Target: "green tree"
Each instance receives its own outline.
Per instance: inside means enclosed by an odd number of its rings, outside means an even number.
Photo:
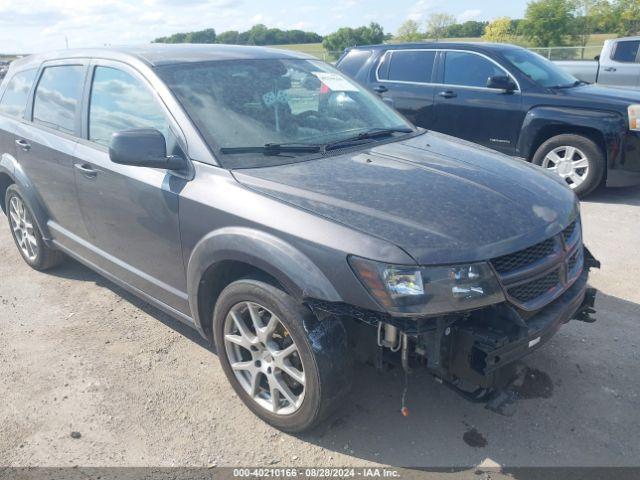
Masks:
[[[460,37],[481,37],[484,33],[485,29],[489,22],[483,21],[475,21],[471,20],[460,24]]]
[[[324,48],[334,56],[349,47],[360,45],[374,44],[381,43],[384,39],[384,31],[380,25],[372,22],[369,26],[364,26],[356,28],[342,27],[337,31],[325,37],[322,43]]]
[[[407,42],[411,42],[418,41],[424,38],[424,34],[419,31],[419,25],[416,21],[412,20],[407,20],[400,26],[396,35],[395,38],[400,41]]]
[[[544,47],[557,46],[561,46],[565,44],[565,39],[572,34],[574,5],[571,0],[539,0],[530,2],[527,6],[524,22],[522,29],[525,36],[535,46]]]
[[[617,20],[616,23],[615,32],[620,36],[630,36],[640,33],[640,0],[615,0],[613,7],[614,18]]]
[[[217,43],[228,44],[239,44],[239,31],[226,31],[217,35]]]
[[[483,40],[490,42],[505,43],[511,42],[513,37],[512,24],[512,20],[508,17],[500,17],[488,24],[484,31]]]
[[[456,18],[452,15],[445,13],[432,13],[426,21],[427,35],[431,38],[437,40],[446,36],[448,30],[452,25],[456,24]]]
[[[574,37],[580,46],[584,47],[588,44],[590,36],[598,30],[598,25],[602,23],[600,16],[610,9],[610,5],[608,0],[574,0],[574,12],[575,16],[574,23]],[[585,53],[583,48],[582,53]]]
[[[215,29],[211,28],[203,30],[192,32],[187,34],[186,43],[205,44],[211,44],[216,42],[216,34]]]

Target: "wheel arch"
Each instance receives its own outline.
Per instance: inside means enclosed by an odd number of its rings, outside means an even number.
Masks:
[[[36,223],[46,244],[49,244],[51,236],[47,224],[48,215],[46,210],[32,183],[20,165],[14,157],[8,154],[3,154],[0,158],[0,205],[4,213],[6,213],[5,197],[7,189],[10,185],[15,184],[30,208],[34,217]]]
[[[572,134],[581,135],[593,141],[602,149],[605,160],[605,176],[607,170],[607,166],[612,158],[619,154],[625,131],[624,118],[617,112],[590,110],[577,108],[537,107],[530,110],[526,116],[518,143],[518,155],[531,161],[539,147],[546,141],[555,136],[563,134]]]
[[[270,234],[255,229],[240,227],[227,227],[210,233],[197,243],[190,256],[187,267],[187,285],[190,307],[195,324],[202,335],[211,339],[211,316],[217,299],[222,290],[233,281],[249,276],[260,279],[279,287],[297,299],[314,298],[329,301],[340,301],[340,297],[331,283],[322,272],[307,256],[285,241]]]

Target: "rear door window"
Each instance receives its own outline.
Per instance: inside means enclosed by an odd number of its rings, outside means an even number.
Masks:
[[[137,128],[155,128],[164,134],[168,139],[169,127],[163,112],[149,89],[134,77],[124,71],[109,67],[98,66],[95,70],[91,92],[89,112],[89,140],[108,147],[113,132]]]
[[[30,69],[15,74],[9,82],[0,102],[0,112],[17,117],[22,117],[24,113],[31,88],[38,69]]]
[[[444,70],[444,84],[474,87],[486,87],[488,78],[494,76],[507,76],[506,72],[489,60],[479,55],[466,52],[456,52],[448,51],[446,54]]]
[[[351,50],[346,54],[340,62],[338,66],[339,69],[346,74],[352,77],[355,77],[370,56],[372,52],[369,50]]]
[[[33,111],[33,121],[72,135],[75,131],[76,119],[82,93],[84,77],[84,67],[80,65],[50,66],[44,69],[35,93]]]
[[[638,51],[640,47],[640,43],[639,39],[634,41],[621,41],[617,42],[614,53],[613,54],[612,59],[619,62],[630,63],[638,62]]]
[[[392,52],[388,69],[388,80],[391,81],[429,83],[430,84],[435,61],[436,51],[397,50]]]

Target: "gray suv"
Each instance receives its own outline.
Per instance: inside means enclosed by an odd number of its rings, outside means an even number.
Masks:
[[[27,264],[42,271],[72,257],[190,326],[214,345],[227,377],[242,400],[258,416],[284,431],[308,430],[338,406],[349,389],[356,360],[369,360],[380,366],[396,362],[408,372],[421,366],[472,399],[486,399],[508,384],[507,366],[540,346],[571,318],[590,321],[595,291],[587,287],[588,268],[598,264],[583,246],[578,203],[573,192],[554,176],[481,147],[440,134],[418,129],[369,92],[325,63],[297,53],[263,48],[228,46],[154,46],[67,51],[15,60],[0,90],[0,196],[16,245]]]

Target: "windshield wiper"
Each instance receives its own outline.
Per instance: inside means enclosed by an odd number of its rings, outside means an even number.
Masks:
[[[282,153],[313,153],[320,152],[323,147],[319,144],[293,143],[268,143],[262,146],[232,147],[223,147],[220,149],[221,153],[226,154],[261,153],[265,155],[271,155],[276,156]]]
[[[397,127],[393,128],[375,128],[365,131],[353,136],[333,142],[322,145],[323,151],[325,151],[348,144],[361,141],[385,136],[389,136],[395,133],[410,133],[414,131],[413,129],[406,127]]]
[[[322,144],[292,142],[282,143],[268,143],[262,146],[232,147],[221,147],[220,152],[224,154],[234,154],[259,153],[276,156],[285,153],[312,153],[323,152],[347,144],[384,136],[388,136],[394,133],[410,133],[415,130],[407,127],[397,127],[395,128],[375,128],[365,131],[353,136],[330,143]]]
[[[581,80],[576,80],[576,81],[570,84],[560,85],[556,85],[549,88],[556,89],[566,89],[576,87],[583,84],[587,84],[588,83]]]

